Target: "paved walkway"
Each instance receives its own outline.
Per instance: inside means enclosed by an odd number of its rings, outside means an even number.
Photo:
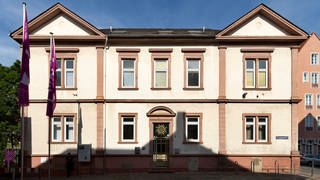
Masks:
[[[238,174],[234,173],[200,172],[195,173],[126,173],[116,174],[94,175],[90,176],[72,177],[66,178],[68,177],[56,177],[51,180],[77,180],[75,179],[84,180],[141,180],[210,180],[214,179],[215,180],[217,179],[228,180],[280,180],[284,179],[293,180],[298,180],[313,179],[313,178],[302,176],[283,175],[265,174],[238,173]],[[39,178],[24,178],[27,180],[39,180]],[[44,180],[48,178],[42,177],[41,180]]]

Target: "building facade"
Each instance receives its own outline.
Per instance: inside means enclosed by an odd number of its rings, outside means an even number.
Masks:
[[[301,78],[297,75],[298,67],[298,50],[302,42],[307,39],[308,34],[263,4],[255,8],[222,30],[200,29],[98,29],[68,9],[58,3],[29,22],[31,47],[30,72],[30,105],[25,113],[29,118],[25,128],[28,136],[26,138],[27,150],[26,165],[29,172],[40,173],[47,168],[48,138],[50,133],[53,173],[58,174],[65,174],[65,157],[69,152],[73,155],[76,169],[74,173],[88,173],[132,171],[182,171],[253,170],[257,172],[273,172],[275,164],[283,171],[288,171],[293,168],[299,168],[298,135],[298,104],[300,100],[298,90],[298,82]],[[49,32],[54,32],[58,62],[57,103],[54,116],[50,119],[45,116],[49,73]],[[85,162],[78,162],[83,145],[90,145],[91,151]],[[21,43],[21,28],[11,33],[12,38]]]
[[[299,51],[299,75],[301,76],[301,80],[299,82],[299,96],[304,99],[299,104],[299,149],[301,154],[306,155],[313,155],[315,156],[320,154],[320,110],[319,112],[320,104],[320,95],[318,87],[319,81],[319,61],[320,41],[318,37],[314,32],[311,35],[301,47]]]

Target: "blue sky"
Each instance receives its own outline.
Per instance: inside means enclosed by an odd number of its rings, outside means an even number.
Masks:
[[[98,28],[105,28],[111,26],[115,28],[200,28],[204,27],[214,29],[222,29],[237,19],[241,16],[261,3],[265,4],[295,24],[309,33],[313,32],[320,33],[320,25],[319,21],[320,15],[320,0],[222,0],[130,0],[63,0],[59,1],[51,0],[26,0],[29,21],[56,3],[59,2]],[[9,33],[15,30],[22,25],[22,0],[0,0],[0,64],[10,66],[16,59],[20,59],[19,45],[9,37]]]

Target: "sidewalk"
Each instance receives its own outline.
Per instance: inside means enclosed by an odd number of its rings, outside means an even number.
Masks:
[[[126,173],[114,174],[96,175],[86,176],[68,177],[70,178],[64,177],[55,177],[51,180],[77,180],[75,179],[84,180],[93,180],[91,179],[98,180],[210,180],[214,179],[233,180],[258,180],[256,179],[263,180],[280,180],[284,179],[296,180],[313,179],[308,177],[288,175],[262,174],[241,173],[235,174],[237,173],[205,172],[185,172],[183,173]],[[39,180],[38,176],[33,178],[24,178],[27,180]],[[41,180],[47,179],[47,177],[40,177]]]

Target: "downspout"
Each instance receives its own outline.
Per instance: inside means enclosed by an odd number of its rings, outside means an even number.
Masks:
[[[105,101],[104,102],[104,122],[103,139],[103,151],[104,149],[103,156],[103,163],[104,175],[106,171],[105,169],[106,167],[105,168],[106,145],[106,127],[107,117],[106,119],[107,111],[107,105]],[[108,48],[109,50],[108,41],[108,35],[106,35],[106,37],[104,47],[104,60],[103,64],[104,74],[103,80],[104,84],[104,89],[103,94],[105,100],[106,98],[106,86],[107,88],[106,81],[106,69],[107,53]]]

